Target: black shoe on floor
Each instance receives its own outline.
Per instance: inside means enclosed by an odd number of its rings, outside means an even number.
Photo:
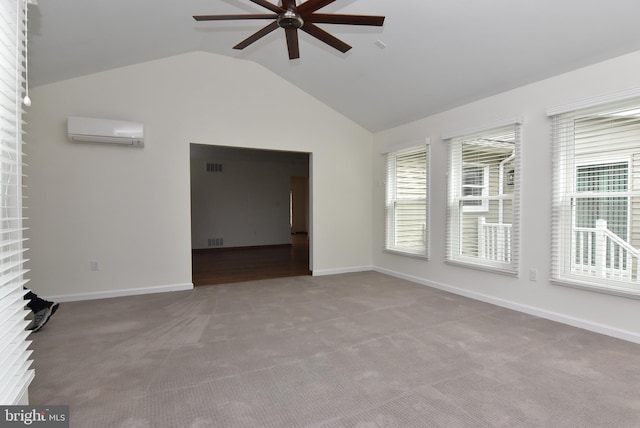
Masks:
[[[32,331],[35,332],[39,331],[48,321],[52,315],[56,312],[60,304],[58,303],[51,302],[51,305],[39,311],[34,314],[34,322],[33,326]]]

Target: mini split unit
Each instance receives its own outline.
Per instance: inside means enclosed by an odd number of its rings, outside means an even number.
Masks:
[[[97,143],[123,145],[138,147],[144,147],[144,126],[142,123],[114,120],[80,117],[68,117],[67,126],[69,140],[78,143]]]

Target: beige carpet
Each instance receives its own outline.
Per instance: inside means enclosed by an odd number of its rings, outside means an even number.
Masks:
[[[61,304],[61,308],[42,331],[33,335],[36,377],[30,390],[31,404],[69,404],[72,428],[106,427],[408,427],[640,427],[640,346],[443,292],[373,272],[322,277],[300,277],[203,287],[189,291]]]

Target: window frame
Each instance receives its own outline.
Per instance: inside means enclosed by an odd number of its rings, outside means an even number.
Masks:
[[[510,119],[474,129],[443,135],[443,141],[449,146],[447,206],[447,227],[445,263],[519,277],[520,233],[520,166],[522,135],[522,118]],[[498,212],[503,211],[503,201],[511,201],[512,224],[506,224],[499,221],[494,223],[499,231],[498,248],[495,254],[500,254],[501,258],[496,259],[484,251],[484,242],[479,231],[475,244],[471,242],[472,247],[476,249],[478,254],[465,254],[464,247],[471,243],[463,239],[465,234],[462,222],[466,215],[489,213],[491,201],[498,201]],[[491,141],[491,136],[503,133],[513,133],[513,147],[511,156],[504,156],[503,161],[511,158],[509,168],[501,168],[499,162],[497,175],[492,169],[493,163],[489,164],[485,160],[480,162],[465,160],[464,144],[484,140]],[[482,205],[474,206],[464,206],[463,182],[464,168],[468,166],[480,166],[485,167],[483,188]],[[491,175],[496,175],[496,182],[503,192],[491,196]],[[513,173],[513,182],[507,181],[507,176]],[[506,192],[506,185],[512,192]],[[496,154],[496,160],[501,156]],[[492,146],[488,142],[486,147]],[[478,200],[477,196],[471,200]]]
[[[640,93],[634,96],[617,99],[602,98],[602,102],[583,105],[577,103],[569,108],[556,108],[548,112],[553,124],[553,159],[552,246],[552,264],[550,281],[555,284],[632,298],[640,298],[640,282],[637,277],[633,280],[633,271],[638,262],[633,262],[629,267],[628,260],[624,262],[625,268],[621,269],[622,263],[610,258],[610,251],[614,244],[607,244],[605,261],[599,265],[603,268],[594,272],[576,267],[583,263],[582,256],[578,259],[575,252],[578,245],[586,245],[584,249],[593,247],[575,241],[575,235],[581,228],[577,226],[575,200],[579,197],[604,197],[615,192],[615,197],[626,198],[626,240],[615,233],[608,232],[610,237],[614,234],[629,247],[633,247],[632,225],[640,220],[640,213],[634,218],[633,205],[638,203],[640,191],[634,184],[633,178],[637,167],[635,157],[640,155],[640,150],[634,151],[633,146],[636,136],[640,136],[640,120],[636,114],[625,116],[633,121],[631,131],[632,138],[617,140],[610,136],[619,134],[621,128],[630,126],[628,122],[614,123],[604,131],[600,129],[597,150],[593,150],[594,143],[590,142],[590,153],[586,155],[579,153],[575,141],[588,138],[589,134],[583,131],[576,133],[577,122],[590,118],[598,118],[609,115],[614,111],[632,111],[640,106]],[[627,165],[627,191],[612,191],[578,192],[579,168],[587,166],[595,167],[623,163]],[[619,152],[615,153],[615,144],[620,144]],[[598,254],[594,249],[592,257],[597,258]],[[621,274],[612,273],[617,268]],[[595,266],[591,262],[586,266]]]
[[[385,206],[384,252],[405,256],[429,260],[430,244],[429,222],[430,214],[429,192],[430,184],[430,140],[417,144],[413,144],[400,147],[385,153],[385,169],[384,202]],[[425,161],[424,166],[424,193],[418,197],[406,197],[398,198],[398,184],[397,161],[399,157],[416,155],[424,152]],[[425,218],[421,225],[422,229],[424,249],[418,251],[412,247],[397,244],[398,232],[398,207],[416,203],[424,205]]]

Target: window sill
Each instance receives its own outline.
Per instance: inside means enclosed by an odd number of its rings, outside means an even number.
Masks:
[[[419,259],[427,261],[429,260],[429,256],[425,254],[420,254],[391,249],[384,249],[383,252],[396,255],[401,256],[412,258]]]
[[[591,282],[584,281],[579,278],[570,277],[564,277],[562,278],[551,278],[550,281],[552,284],[562,286],[579,289],[587,291],[618,296],[621,297],[636,299],[640,299],[640,283],[639,285],[639,289],[636,291],[622,287],[618,287],[610,285],[602,285]]]
[[[450,260],[445,260],[445,263],[450,265],[462,267],[477,270],[500,274],[515,277],[519,277],[519,273],[517,268],[511,268],[496,266],[491,266],[486,264],[482,264],[474,262],[452,259],[448,259]]]

